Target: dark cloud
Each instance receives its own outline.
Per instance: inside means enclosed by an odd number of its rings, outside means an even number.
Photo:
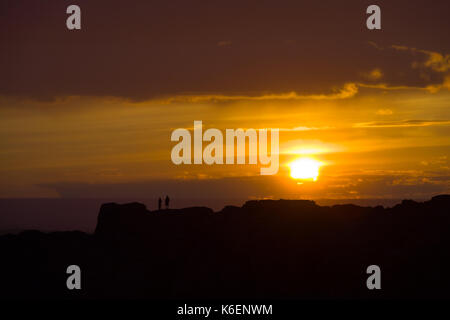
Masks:
[[[54,190],[63,198],[150,198],[165,194],[170,194],[172,198],[182,201],[189,199],[198,199],[202,201],[214,201],[225,204],[228,199],[238,199],[242,201],[255,198],[290,198],[305,197],[318,199],[329,198],[349,198],[353,197],[366,198],[385,198],[388,194],[390,198],[425,198],[436,194],[449,192],[450,184],[448,168],[436,175],[431,172],[417,172],[389,170],[372,174],[356,174],[344,176],[328,177],[327,183],[321,186],[314,186],[313,182],[298,186],[296,181],[277,176],[266,177],[262,176],[240,177],[216,179],[191,179],[185,180],[173,179],[123,183],[56,183],[46,184],[40,186]]]
[[[418,51],[401,52],[389,46],[398,45],[446,54],[450,51],[450,44],[447,40],[450,29],[447,1],[377,1],[382,10],[382,31],[370,31],[365,28],[365,9],[372,2],[364,1],[158,1],[75,1],[82,8],[82,31],[70,31],[65,28],[66,9],[73,1],[42,1],[2,0],[0,12],[0,94],[23,96],[44,99],[70,95],[115,96],[138,100],[184,94],[257,95],[270,93],[327,94],[347,83],[364,79],[363,74],[379,67],[383,75],[383,82],[393,85],[420,86],[442,83],[442,73],[432,70],[424,75],[421,68],[411,68],[414,61],[426,61],[426,53]]]

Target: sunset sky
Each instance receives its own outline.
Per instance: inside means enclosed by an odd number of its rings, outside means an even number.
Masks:
[[[368,198],[425,198],[450,191],[450,5],[448,1],[214,1],[135,1],[132,6],[125,1],[41,1],[3,0],[0,5],[0,198],[91,197],[156,197],[166,193],[175,198],[230,198],[320,198],[343,199]],[[259,165],[174,165],[169,157],[174,143],[169,140],[175,128],[192,128],[194,120],[202,120],[205,128],[280,128],[280,170],[276,176],[259,176]],[[322,162],[317,180],[297,180],[290,177],[288,164],[302,157]],[[82,30],[67,31],[65,9],[70,4],[80,5],[82,13]],[[375,3],[382,8],[382,30],[366,30],[366,6]]]

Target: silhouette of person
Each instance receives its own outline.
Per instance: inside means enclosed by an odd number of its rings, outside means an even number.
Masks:
[[[168,196],[166,196],[165,201],[165,206],[167,210],[169,207],[169,202],[170,200]]]
[[[158,210],[161,210],[162,205],[162,201],[161,197],[159,197],[158,202]]]

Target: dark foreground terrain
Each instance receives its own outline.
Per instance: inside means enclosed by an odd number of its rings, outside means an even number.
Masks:
[[[309,299],[314,298],[450,298],[450,195],[441,195],[422,203],[407,200],[392,208],[340,205],[329,207],[317,206],[313,201],[250,201],[241,207],[226,207],[220,213],[201,207],[176,210],[147,211],[144,205],[134,203],[122,205],[111,203],[102,205],[98,218],[97,227],[93,235],[77,232],[42,233],[37,231],[29,231],[0,237],[0,297],[5,298],[275,298]],[[66,268],[73,264],[81,266],[82,289],[69,291],[66,287]],[[366,268],[373,263],[381,268],[381,290],[368,290],[366,286]]]

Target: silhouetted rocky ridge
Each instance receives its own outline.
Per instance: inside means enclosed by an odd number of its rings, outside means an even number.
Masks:
[[[101,206],[95,233],[67,232],[45,233],[30,231],[0,237],[0,252],[2,252],[0,296],[11,298],[213,298],[274,298],[305,299],[364,298],[450,298],[450,195],[441,195],[424,202],[405,200],[392,208],[364,207],[353,205],[318,206],[314,201],[300,200],[254,200],[246,202],[242,207],[228,206],[217,212],[205,207],[150,211],[141,203],[120,204],[106,203]],[[79,265],[82,271],[82,289],[69,291],[66,287],[66,267],[73,264]],[[368,290],[366,286],[366,267],[374,264],[380,266],[382,277],[382,290]]]

